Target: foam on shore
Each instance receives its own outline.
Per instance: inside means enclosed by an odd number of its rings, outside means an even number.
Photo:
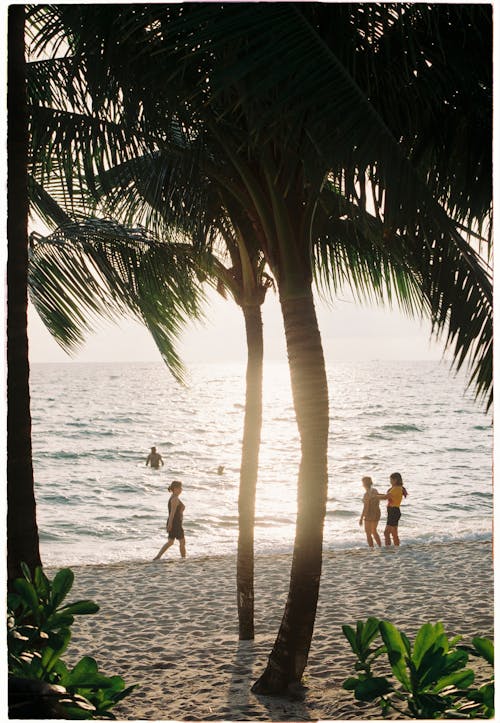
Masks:
[[[412,637],[422,623],[442,621],[448,634],[462,634],[466,641],[476,635],[493,637],[493,572],[491,543],[471,542],[331,552],[325,554],[315,631],[306,672],[307,695],[304,701],[256,696],[249,689],[264,668],[278,630],[288,590],[291,556],[257,556],[255,576],[256,640],[238,642],[235,582],[236,563],[234,556],[180,560],[176,546],[160,562],[73,567],[76,580],[69,599],[93,599],[101,608],[95,616],[75,618],[73,637],[64,659],[72,665],[83,655],[92,655],[106,674],[121,674],[127,684],[140,683],[139,687],[113,711],[120,720],[261,720],[375,719],[381,716],[377,707],[354,702],[353,696],[340,688],[343,681],[353,672],[354,658],[341,631],[342,624],[352,624],[371,615],[392,621]]]

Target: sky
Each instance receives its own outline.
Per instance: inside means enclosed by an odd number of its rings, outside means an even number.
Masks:
[[[435,360],[443,357],[443,343],[430,339],[430,322],[409,319],[396,309],[392,310],[375,307],[363,307],[346,297],[329,305],[317,298],[316,305],[326,362],[382,359],[407,360]],[[29,345],[31,363],[62,362],[107,362],[160,361],[159,353],[147,330],[140,323],[128,319],[116,323],[102,322],[78,352],[72,356],[63,351],[48,332],[32,306],[29,312]],[[180,341],[178,350],[185,364],[204,362],[244,362],[247,358],[243,315],[240,308],[230,299],[224,300],[211,290],[206,308],[205,322],[190,323]],[[279,303],[276,295],[269,290],[263,309],[265,359],[269,361],[286,361],[284,334]]]

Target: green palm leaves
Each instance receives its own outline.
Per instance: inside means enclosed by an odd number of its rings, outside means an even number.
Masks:
[[[98,317],[116,318],[123,315],[130,314],[145,324],[150,331],[165,361],[176,378],[182,381],[183,375],[182,365],[173,345],[187,319],[200,318],[203,295],[199,281],[200,263],[196,264],[192,246],[179,244],[158,243],[142,228],[125,228],[112,221],[88,218],[79,223],[67,224],[48,238],[43,240],[33,233],[31,237],[30,283],[31,298],[41,317],[64,349],[71,350],[80,344],[85,333],[90,330]]]

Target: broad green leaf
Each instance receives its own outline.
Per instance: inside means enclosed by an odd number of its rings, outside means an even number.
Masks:
[[[486,661],[492,665],[494,664],[494,647],[493,643],[490,639],[478,637],[474,637],[472,641],[474,647],[477,651]]]
[[[475,676],[473,671],[469,669],[465,670],[461,670],[454,672],[439,679],[436,685],[432,688],[432,692],[437,693],[449,686],[455,686],[458,688],[463,689],[469,687],[474,681]]]
[[[376,648],[371,651],[370,656],[371,661],[375,660],[376,658],[385,653],[387,653],[387,649],[385,645],[380,645],[380,646]]]
[[[47,674],[53,670],[57,663],[63,651],[62,648],[55,649],[48,647],[43,650],[41,659],[43,667]]]
[[[65,714],[66,719],[77,720],[93,719],[94,717],[93,712],[95,712],[95,708],[93,705],[91,709],[85,709],[79,706],[72,703],[63,703]]]
[[[369,665],[363,661],[362,660],[358,660],[355,664],[355,670],[358,671],[368,671],[369,669]]]
[[[73,615],[84,615],[97,613],[99,611],[99,607],[96,603],[87,600],[83,600],[64,606],[60,609],[61,613]]]
[[[362,701],[371,701],[392,691],[393,687],[389,680],[383,677],[376,677],[372,678],[369,678],[363,681],[360,681],[355,690],[355,699]]]
[[[62,654],[67,648],[71,639],[71,632],[69,628],[61,628],[57,633],[51,632],[48,637],[48,645]]]
[[[481,700],[482,704],[488,708],[493,711],[495,706],[495,688],[494,683],[491,682],[484,685],[479,688],[478,692],[481,696]]]
[[[359,620],[356,623],[356,643],[359,653],[362,653],[362,636],[363,628],[364,626],[363,621]]]
[[[26,563],[25,562],[21,562],[20,564],[24,577],[27,581],[31,583],[32,581],[32,577],[30,569]]]
[[[50,591],[50,582],[43,572],[42,567],[36,567],[34,575],[34,584],[37,591],[39,597],[43,599],[48,598]]]
[[[22,601],[21,597],[16,593],[8,593],[7,598],[7,603],[8,609],[12,611],[16,611],[19,606],[21,605]]]
[[[120,675],[109,676],[108,680],[110,684],[108,687],[113,689],[116,693],[124,690],[125,686],[124,680]]]
[[[52,604],[56,607],[59,605],[69,592],[74,582],[74,574],[69,568],[59,570],[52,583]]]
[[[407,644],[399,630],[393,625],[385,620],[380,623],[380,631],[387,649],[389,660],[394,674],[407,690],[411,689],[410,681],[407,670],[405,659],[407,655]]]
[[[420,683],[423,687],[427,687],[437,682],[440,678],[464,667],[468,661],[468,656],[466,652],[462,650],[458,650],[445,654],[441,648],[435,651],[431,650],[426,653],[419,669]]]
[[[54,613],[48,617],[46,621],[43,626],[45,630],[54,630],[63,627],[69,627],[73,624],[74,620],[73,616],[65,613]]]
[[[127,687],[123,690],[120,692],[115,694],[114,699],[115,703],[116,703],[123,699],[127,696],[135,689],[141,686],[138,685],[140,684],[134,684],[132,685]]]
[[[468,656],[466,651],[460,650],[456,650],[448,653],[445,657],[445,667],[444,669],[447,674],[464,667],[468,661]]]
[[[344,682],[342,687],[346,690],[355,690],[359,682],[359,679],[354,677],[348,677]]]
[[[436,632],[434,627],[431,623],[427,623],[422,625],[418,632],[414,642],[412,658],[411,658],[417,669],[418,669],[425,654],[434,643],[436,639]]]
[[[57,674],[59,680],[68,673],[68,669],[65,663],[60,658],[55,664],[53,668],[53,674]]]
[[[442,629],[442,624],[438,623],[435,627],[436,631],[436,637],[435,648],[442,648],[445,654],[449,652],[451,646],[448,637]]]
[[[33,613],[37,616],[39,601],[33,584],[22,578],[19,578],[14,581],[14,586],[20,597]]]
[[[401,631],[401,639],[403,643],[406,653],[407,657],[410,658],[411,656],[411,643],[409,639],[404,632]]]
[[[116,678],[120,676],[108,677],[99,673],[97,663],[93,658],[86,656],[79,661],[76,665],[61,682],[66,688],[70,689],[101,688],[114,688],[117,684]]]
[[[358,655],[358,647],[356,641],[356,634],[354,630],[351,626],[347,625],[342,625],[342,630],[344,635],[347,639],[354,653]]]
[[[380,621],[374,617],[369,617],[366,622],[363,628],[361,639],[363,649],[367,649],[374,638],[378,635],[379,631],[379,625]]]

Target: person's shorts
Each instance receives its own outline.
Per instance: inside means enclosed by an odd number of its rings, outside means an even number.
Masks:
[[[387,507],[387,526],[397,527],[401,516],[401,512],[399,507]]]
[[[380,513],[380,511],[378,515],[369,515],[365,516],[365,521],[378,523],[381,517]]]
[[[177,527],[167,534],[169,539],[174,539],[183,540],[185,536],[184,531],[182,527]]]

